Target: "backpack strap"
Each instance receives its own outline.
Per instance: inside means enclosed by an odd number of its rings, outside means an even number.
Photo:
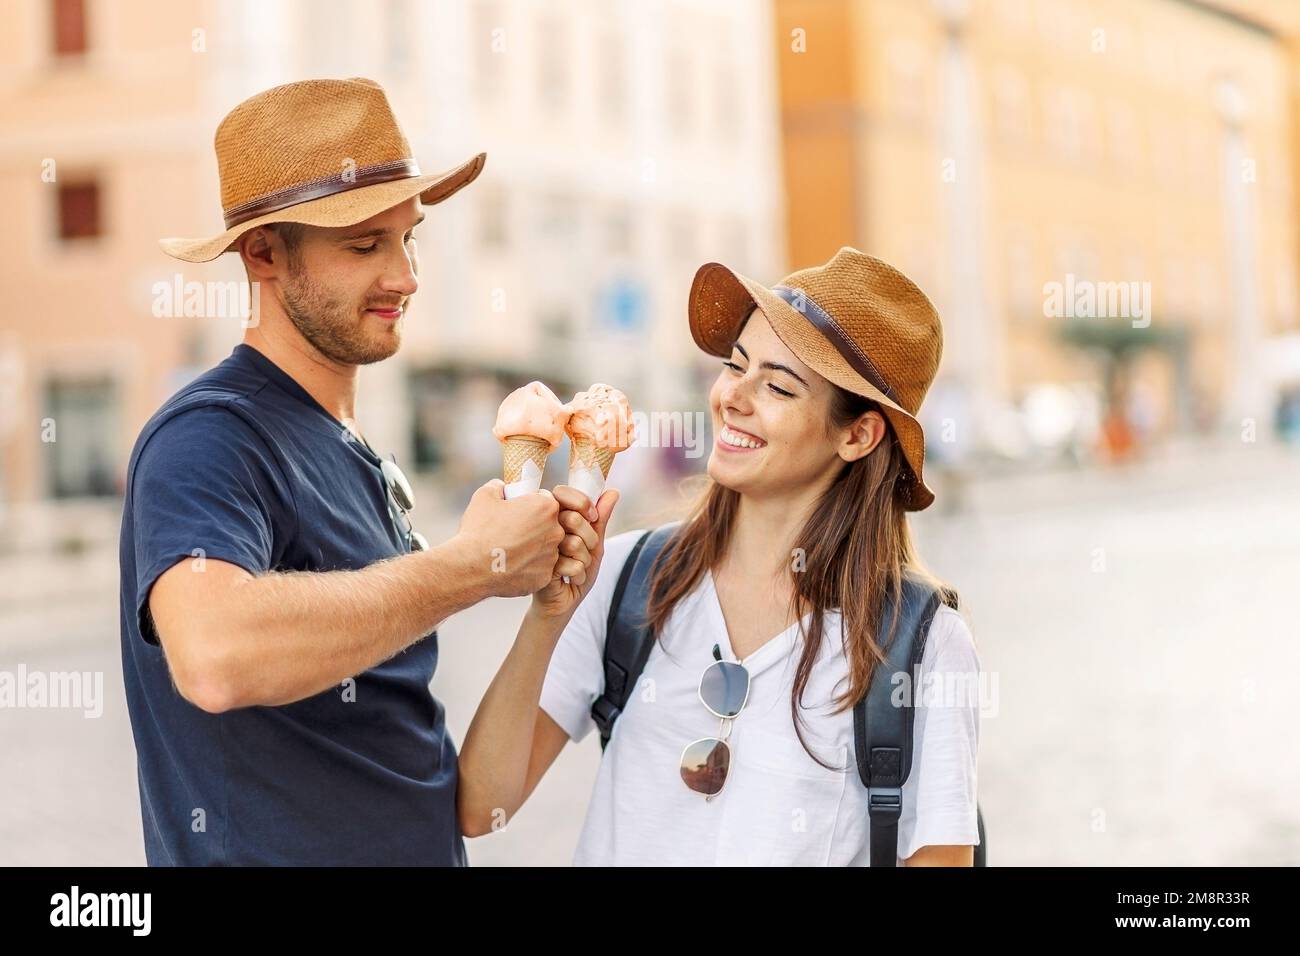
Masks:
[[[621,714],[646,663],[653,643],[645,614],[648,606],[652,566],[681,522],[674,522],[644,533],[636,543],[623,567],[614,592],[607,621],[603,663],[605,679],[602,692],[592,704],[591,714],[599,731],[602,750],[607,746],[615,722]]]
[[[859,775],[868,792],[868,808],[870,819],[870,866],[896,867],[898,826],[902,803],[901,790],[911,770],[915,695],[920,692],[919,668],[931,624],[942,600],[939,593],[928,585],[904,577],[896,631],[885,651],[887,662],[883,667],[878,664],[866,694],[854,707],[855,756]],[[906,673],[911,685],[902,707],[893,703],[894,674]],[[887,628],[895,612],[892,599],[887,597],[882,614],[882,629]]]

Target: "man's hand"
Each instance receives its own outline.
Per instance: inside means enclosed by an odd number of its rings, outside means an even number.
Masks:
[[[509,597],[528,595],[548,585],[559,557],[559,546],[565,538],[565,531],[558,521],[559,505],[553,495],[546,489],[509,500],[504,498],[504,481],[494,479],[476,490],[463,515],[456,538],[470,567],[483,582],[487,595]]]
[[[557,486],[553,493],[561,509],[557,520],[566,533],[559,547],[560,555],[548,584],[534,593],[531,613],[550,619],[567,618],[587,594],[594,584],[603,554],[605,534],[610,517],[619,497],[619,491],[612,489],[604,491],[594,509],[586,495],[570,486]]]

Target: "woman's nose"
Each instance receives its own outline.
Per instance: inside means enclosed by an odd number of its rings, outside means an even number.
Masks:
[[[750,400],[750,387],[747,376],[742,375],[731,379],[724,385],[721,395],[721,402],[724,407],[733,407],[743,410],[747,407]]]

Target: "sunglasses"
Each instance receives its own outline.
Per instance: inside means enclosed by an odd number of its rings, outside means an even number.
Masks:
[[[722,721],[718,736],[698,739],[685,747],[681,756],[680,771],[682,779],[691,790],[705,795],[707,801],[721,791],[727,779],[731,760],[731,751],[727,741],[732,726],[730,722],[741,712],[748,699],[751,678],[746,668],[738,662],[722,660],[719,644],[713,646],[714,661],[708,665],[701,676],[698,694],[705,707]]]
[[[382,458],[359,431],[349,427],[346,431],[345,440],[359,439],[380,461],[380,470],[385,483],[388,509],[408,552],[426,551],[430,548],[427,539],[413,527],[408,514],[414,508],[414,494],[411,484],[396,462],[394,454],[390,453],[389,459]]]
[[[408,514],[414,508],[414,496],[412,488],[408,480],[394,460],[381,459],[380,468],[385,481],[389,510],[409,552],[425,551],[429,549],[429,543],[423,535],[414,529]]]

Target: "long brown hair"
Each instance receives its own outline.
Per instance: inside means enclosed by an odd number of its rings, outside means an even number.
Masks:
[[[825,611],[840,609],[843,625],[843,650],[849,665],[849,687],[834,700],[837,714],[852,707],[867,691],[876,666],[886,661],[882,649],[894,634],[898,615],[883,623],[887,594],[896,608],[900,607],[904,573],[920,577],[938,588],[945,602],[955,607],[956,595],[944,586],[920,563],[899,493],[908,473],[900,446],[886,418],[886,433],[873,451],[854,462],[845,462],[796,538],[791,573],[794,586],[790,609],[799,621],[802,647],[791,698],[791,711],[798,739],[815,761],[835,770],[810,751],[800,727],[802,699],[823,638]],[[694,590],[706,572],[718,568],[729,547],[741,494],[710,479],[654,565],[647,614],[652,633],[661,640],[666,621],[676,604]],[[833,394],[826,434],[847,426],[868,410],[881,411],[878,403],[832,384]],[[802,621],[812,611],[810,630]]]

